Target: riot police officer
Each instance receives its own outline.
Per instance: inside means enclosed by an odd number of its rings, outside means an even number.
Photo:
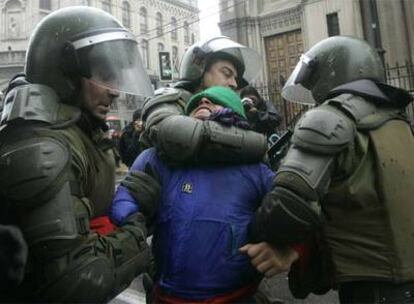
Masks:
[[[87,7],[69,7],[54,12],[44,18],[34,31],[30,40],[26,58],[25,71],[27,83],[16,86],[7,93],[1,122],[0,141],[0,172],[1,206],[6,224],[16,224],[22,231],[29,248],[29,255],[23,283],[14,289],[9,289],[7,295],[2,295],[2,300],[28,302],[104,302],[115,296],[130,284],[133,278],[143,270],[150,256],[146,240],[145,220],[141,213],[134,213],[123,227],[116,227],[111,224],[105,214],[113,196],[115,172],[114,161],[111,146],[104,138],[105,118],[111,104],[122,92],[147,96],[152,94],[149,79],[140,61],[136,39],[115,18],[100,10]]]
[[[282,96],[290,101],[317,104],[315,108],[307,112],[296,125],[290,149],[277,173],[273,190],[268,194],[257,214],[255,229],[260,238],[281,246],[302,242],[317,231],[321,234],[324,261],[318,265],[324,265],[308,285],[303,282],[298,283],[310,290],[298,290],[302,296],[322,289],[314,283],[329,282],[329,287],[338,286],[341,303],[413,303],[414,281],[414,227],[412,198],[414,193],[414,144],[413,135],[405,115],[405,108],[412,100],[407,91],[384,84],[384,69],[377,52],[364,41],[353,37],[337,36],[319,42],[303,55],[289,79],[283,90]]]
[[[172,88],[164,88],[156,91],[155,96],[144,104],[143,111],[143,118],[145,125],[145,131],[140,140],[147,146],[155,145],[160,155],[171,164],[206,163],[237,163],[256,162],[262,159],[266,151],[266,140],[264,136],[250,131],[237,128],[226,128],[218,123],[197,121],[196,119],[181,119],[184,108],[190,97],[194,94],[206,88],[219,85],[236,89],[244,86],[258,74],[261,60],[258,53],[252,49],[237,43],[226,37],[216,37],[193,44],[184,54],[180,68],[180,81]],[[186,132],[195,129],[201,132]]]

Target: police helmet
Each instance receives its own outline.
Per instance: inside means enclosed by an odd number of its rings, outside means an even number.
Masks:
[[[284,86],[282,93],[283,98],[294,102],[312,104],[320,104],[325,100],[331,90],[338,86],[354,81],[362,79],[369,79],[378,82],[384,82],[384,67],[377,51],[366,42],[358,38],[346,36],[335,36],[323,40],[316,44],[311,49],[301,56],[300,60]]]
[[[261,64],[261,59],[259,54],[251,48],[245,46],[233,41],[229,37],[219,36],[203,41],[194,44],[188,48],[184,55],[181,63],[179,76],[181,81],[195,82],[200,81],[211,61],[215,59],[221,59],[228,60],[234,64],[238,74],[238,78],[237,80],[239,88],[246,85],[257,75],[260,70]]]
[[[111,15],[99,9],[82,6],[72,6],[55,11],[44,18],[35,29],[31,37],[26,57],[25,72],[28,82],[42,84],[52,87],[64,103],[75,104],[75,100],[80,88],[80,78],[84,77],[92,80],[98,85],[130,94],[146,96],[152,95],[152,88],[147,73],[141,62],[135,37],[128,31]]]

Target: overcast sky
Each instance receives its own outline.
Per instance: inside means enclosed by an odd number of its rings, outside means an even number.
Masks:
[[[200,39],[202,40],[219,35],[220,35],[220,31],[218,26],[219,18],[219,9],[218,0],[198,0],[198,3],[200,11]]]

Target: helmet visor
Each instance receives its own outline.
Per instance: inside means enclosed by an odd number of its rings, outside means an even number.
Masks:
[[[93,82],[103,87],[125,93],[147,97],[153,95],[153,89],[150,80],[146,71],[142,64],[138,50],[137,43],[132,40],[112,40],[92,45],[78,50],[81,62],[87,66],[88,74]]]
[[[254,79],[259,73],[263,65],[261,57],[258,52],[251,48],[245,46],[233,41],[226,37],[218,37],[210,40],[203,46],[204,51],[209,52],[221,52],[226,53],[237,60],[243,67],[244,72],[243,75],[238,75],[239,78],[242,78],[248,82]]]
[[[314,69],[314,65],[313,60],[306,56],[307,55],[302,55],[298,63],[286,82],[282,90],[282,97],[287,100],[293,102],[305,104],[316,104],[316,102],[312,95],[311,91],[305,87],[308,83],[312,73]]]
[[[222,52],[226,53],[235,58],[243,65],[244,71],[242,75],[238,75],[239,78],[243,78],[245,81],[250,82],[258,75],[261,69],[262,65],[262,61],[260,55],[254,50],[250,48],[244,47],[239,48],[232,48],[224,49]]]

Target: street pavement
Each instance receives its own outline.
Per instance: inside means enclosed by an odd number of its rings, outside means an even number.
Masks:
[[[288,286],[288,282],[286,274],[281,274],[269,279],[264,279],[258,289],[266,296],[270,303],[275,304],[338,304],[339,302],[337,292],[331,291],[324,296],[311,295],[307,298],[303,300],[295,299],[290,292]],[[108,303],[113,304],[138,304],[145,303],[145,296],[144,289],[142,285],[142,277],[138,276],[127,289],[111,301]],[[128,170],[125,165],[123,165],[117,170],[116,179],[116,184],[118,185]]]
[[[142,285],[142,276],[138,276],[125,291],[124,291],[115,298],[108,303],[110,304],[145,304],[145,296],[144,289]]]
[[[331,291],[325,295],[321,296],[313,295],[313,294],[302,300],[294,298],[289,291],[287,278],[285,274],[281,274],[269,279],[264,279],[259,288],[262,294],[264,294],[269,301],[266,303],[277,304],[339,304],[337,292]],[[145,303],[145,293],[141,282],[142,280],[141,276],[138,276],[132,283],[129,288],[128,288],[109,303],[110,304],[138,304]]]

